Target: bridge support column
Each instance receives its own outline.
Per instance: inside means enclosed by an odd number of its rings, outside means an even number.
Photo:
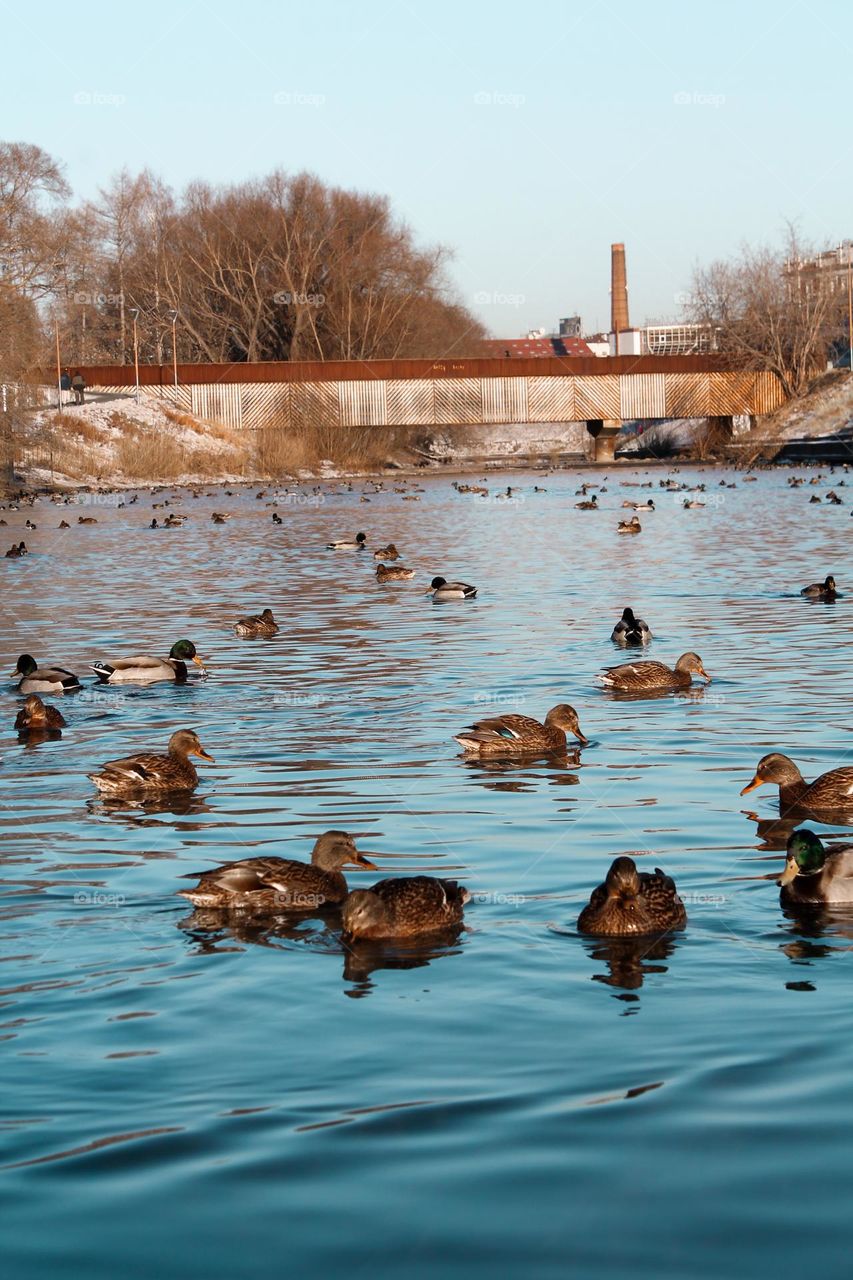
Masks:
[[[593,439],[593,460],[597,463],[606,463],[615,461],[615,451],[618,437],[622,424],[621,420],[605,420],[587,420],[587,430]]]

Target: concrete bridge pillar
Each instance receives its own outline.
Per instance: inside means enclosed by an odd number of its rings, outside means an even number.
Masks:
[[[621,420],[613,420],[604,419],[587,421],[587,430],[593,439],[593,460],[598,463],[606,463],[615,461],[615,451],[618,437],[622,424]]]

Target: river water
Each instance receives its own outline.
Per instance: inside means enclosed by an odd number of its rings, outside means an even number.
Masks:
[[[119,509],[109,496],[4,513],[6,544],[25,536],[32,555],[0,564],[5,672],[24,651],[84,674],[90,661],[194,641],[210,671],[182,686],[93,688],[60,700],[69,725],[60,741],[24,746],[10,728],[21,699],[10,682],[0,692],[2,1171],[6,1273],[17,1278],[277,1275],[703,1277],[848,1273],[849,1167],[853,1142],[853,917],[803,923],[784,914],[769,874],[782,868],[775,788],[738,796],[765,751],[790,753],[808,777],[851,760],[851,507],[809,503],[842,473],[790,490],[785,469],[758,475],[682,469],[679,481],[707,484],[703,510],[657,488],[663,472],[620,467],[606,478],[599,513],[574,510],[581,473],[489,477],[490,496],[459,495],[444,476],[376,494],[360,482],[292,492],[166,490]],[[195,912],[176,893],[182,875],[255,852],[307,858],[315,836],[332,827],[351,831],[387,874],[422,872],[458,877],[474,894],[460,935],[424,946],[343,948],[333,918],[274,922],[266,929]],[[689,912],[685,932],[632,947],[579,937],[575,918],[614,856],[625,851],[674,875]],[[213,756],[192,799],[155,806],[99,803],[86,773],[109,758],[157,748],[180,726],[194,727]],[[577,759],[484,765],[464,762],[451,735],[480,716],[515,709],[538,717],[565,700],[592,741]],[[626,603],[652,625],[651,656],[672,663],[687,648],[699,652],[714,683],[690,696],[619,702],[594,685],[597,671],[623,659],[608,637]],[[362,529],[375,547],[393,539],[417,580],[378,586],[372,556],[325,551],[325,542]],[[437,572],[479,586],[476,602],[436,606],[422,590]],[[282,626],[272,641],[237,640],[232,621],[269,604]],[[638,538],[616,536],[623,498],[656,500]],[[798,588],[833,571],[846,596],[831,605],[799,599]],[[191,518],[181,530],[146,528],[165,497]],[[350,885],[369,886],[377,873],[351,872]]]

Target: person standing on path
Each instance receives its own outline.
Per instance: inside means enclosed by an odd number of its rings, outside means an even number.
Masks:
[[[72,392],[72,381],[70,373],[68,369],[64,369],[61,374],[60,379],[60,397],[61,403],[70,403],[70,399],[66,393]]]
[[[84,393],[86,386],[85,381],[81,372],[77,369],[71,381],[71,385],[74,392],[75,404],[80,405],[84,405]]]

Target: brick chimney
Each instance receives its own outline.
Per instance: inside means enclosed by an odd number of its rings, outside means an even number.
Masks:
[[[628,306],[626,270],[625,247],[623,243],[611,244],[611,331],[616,334],[624,332],[630,328]]]

